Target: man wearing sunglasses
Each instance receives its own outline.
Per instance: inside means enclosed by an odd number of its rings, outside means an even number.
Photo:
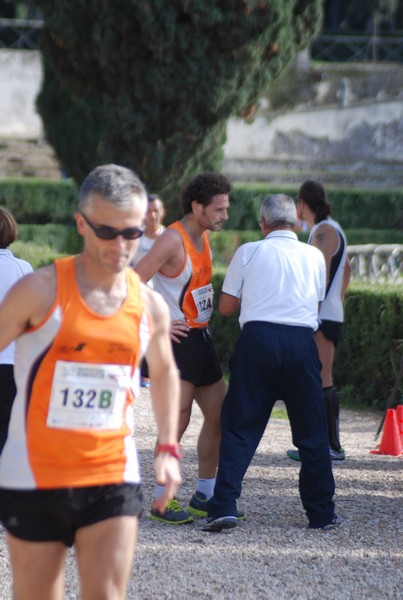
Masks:
[[[147,357],[152,383],[152,395],[159,440],[155,462],[156,477],[165,485],[165,494],[155,503],[162,512],[180,484],[177,436],[179,408],[179,380],[169,337],[169,312],[163,300],[143,283],[128,266],[137,247],[147,206],[147,198],[143,185],[131,170],[114,165],[105,165],[92,171],[81,185],[78,211],[75,216],[78,231],[85,245],[81,254],[60,260],[29,275],[13,287],[0,306],[0,350],[16,338],[16,377],[17,394],[12,411],[10,428],[0,467],[0,515],[7,534],[16,598],[62,598],[64,565],[67,548],[75,544],[78,563],[82,598],[124,598],[136,543],[138,517],[142,508],[138,459],[133,437],[133,401],[132,382],[142,354]]]
[[[144,282],[153,278],[154,289],[162,294],[170,309],[171,321],[171,335],[175,359],[180,372],[181,386],[181,406],[178,442],[184,434],[190,421],[193,399],[198,403],[203,415],[204,421],[198,440],[198,476],[195,493],[184,511],[176,497],[169,503],[166,511],[161,511],[156,505],[151,508],[151,519],[177,525],[192,522],[194,516],[201,517],[207,515],[207,502],[213,493],[217,466],[220,437],[220,412],[226,389],[216,351],[210,336],[209,323],[213,308],[212,265],[208,232],[221,230],[223,224],[228,218],[230,183],[222,174],[208,172],[197,175],[182,189],[181,200],[184,217],[171,225],[155,242],[149,252],[135,267]],[[155,495],[157,501],[164,492],[164,484],[157,479]]]

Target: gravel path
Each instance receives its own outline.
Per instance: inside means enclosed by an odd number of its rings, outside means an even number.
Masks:
[[[402,529],[402,458],[369,454],[369,450],[375,447],[374,436],[381,416],[345,410],[341,414],[342,441],[347,455],[347,462],[334,466],[337,511],[345,521],[340,529],[329,533],[306,530],[307,521],[300,503],[297,486],[298,464],[288,459],[285,453],[292,443],[288,421],[279,419],[271,420],[244,482],[244,491],[238,506],[247,513],[247,520],[231,531],[218,534],[201,533],[195,525],[171,526],[151,522],[147,517],[153,491],[153,474],[152,459],[155,434],[149,392],[143,391],[137,406],[137,435],[144,481],[145,513],[140,522],[138,551],[130,582],[128,598],[139,600],[273,600],[379,600],[400,598],[403,590]],[[195,447],[201,420],[199,410],[195,407],[192,422],[184,438],[185,456],[182,469],[184,481],[178,498],[186,503],[192,494],[197,469]],[[0,600],[12,599],[10,572],[4,532],[0,532]],[[76,600],[79,596],[74,551],[70,551],[67,564],[65,600]]]

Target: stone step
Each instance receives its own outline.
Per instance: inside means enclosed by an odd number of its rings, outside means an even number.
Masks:
[[[265,161],[249,160],[231,160],[225,159],[222,164],[222,171],[233,181],[268,182],[287,185],[287,184],[298,185],[306,179],[318,179],[325,184],[343,187],[354,187],[383,189],[387,187],[401,187],[403,183],[403,167],[401,163],[374,161],[358,161],[352,162],[305,160],[269,160]]]
[[[22,140],[20,139],[0,139],[0,177],[36,177],[48,179],[61,179],[61,170],[58,162],[53,150],[45,140],[39,139]]]
[[[366,161],[346,162],[281,160],[254,161],[225,159],[222,164],[222,171],[233,181],[256,181],[298,185],[304,180],[309,178],[320,179],[324,184],[370,188],[403,187],[403,168],[401,163]],[[57,180],[62,176],[61,169],[53,150],[45,140],[41,139],[22,140],[18,139],[2,139],[0,143],[0,177],[36,177]]]

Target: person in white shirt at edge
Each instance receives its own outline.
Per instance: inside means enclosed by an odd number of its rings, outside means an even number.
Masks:
[[[165,216],[165,208],[162,200],[158,194],[148,194],[148,203],[146,215],[144,221],[144,232],[142,236],[137,250],[131,262],[131,266],[134,268],[152,247],[157,238],[165,231],[165,227],[162,223]],[[140,384],[142,388],[150,388],[150,382],[147,363],[144,358],[141,363],[140,374]],[[153,289],[153,282],[151,278],[147,283]]]
[[[302,184],[298,194],[297,206],[300,217],[308,226],[310,230],[308,244],[316,247],[322,251],[326,264],[326,296],[320,306],[319,315],[319,327],[315,335],[322,367],[321,375],[329,442],[329,450],[332,461],[345,461],[345,452],[341,445],[339,429],[339,400],[333,380],[333,367],[335,347],[339,341],[344,317],[343,304],[345,295],[351,276],[351,266],[347,254],[347,240],[339,224],[331,218],[331,206],[328,202],[324,186],[319,182],[308,180]],[[287,455],[294,460],[300,460],[298,449],[287,450]]]
[[[32,266],[26,261],[15,257],[12,251],[8,248],[17,238],[18,231],[17,224],[12,214],[5,207],[0,207],[0,303],[8,291],[18,280],[33,271]],[[15,342],[11,342],[0,354],[0,456],[6,440],[12,405],[16,392],[16,388],[14,378]]]
[[[299,493],[311,528],[325,530],[338,526],[341,521],[336,514],[333,499],[335,486],[328,446],[318,352],[313,333],[317,329],[319,303],[325,298],[326,270],[323,254],[317,249],[299,241],[293,229],[297,218],[294,200],[282,193],[266,197],[260,208],[260,226],[264,239],[242,245],[236,252],[227,270],[219,302],[219,310],[224,317],[240,311],[239,319],[241,330],[230,364],[230,382],[221,413],[221,439],[218,468],[213,498],[209,501],[207,521],[201,525],[202,530],[212,532],[235,527],[237,523],[237,501],[241,493],[243,479],[261,439],[276,401],[282,399],[286,405],[294,444],[300,449],[301,465],[299,477]]]

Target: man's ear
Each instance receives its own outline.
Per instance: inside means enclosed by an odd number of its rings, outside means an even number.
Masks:
[[[77,231],[81,237],[82,236],[84,235],[85,227],[85,222],[83,216],[78,212],[76,212],[74,216],[76,224],[77,230]]]
[[[192,211],[196,216],[200,215],[203,209],[203,205],[199,202],[195,200],[194,199],[191,203]]]
[[[261,233],[264,237],[266,236],[268,232],[267,227],[266,225],[263,217],[260,217],[259,221],[259,225]]]

